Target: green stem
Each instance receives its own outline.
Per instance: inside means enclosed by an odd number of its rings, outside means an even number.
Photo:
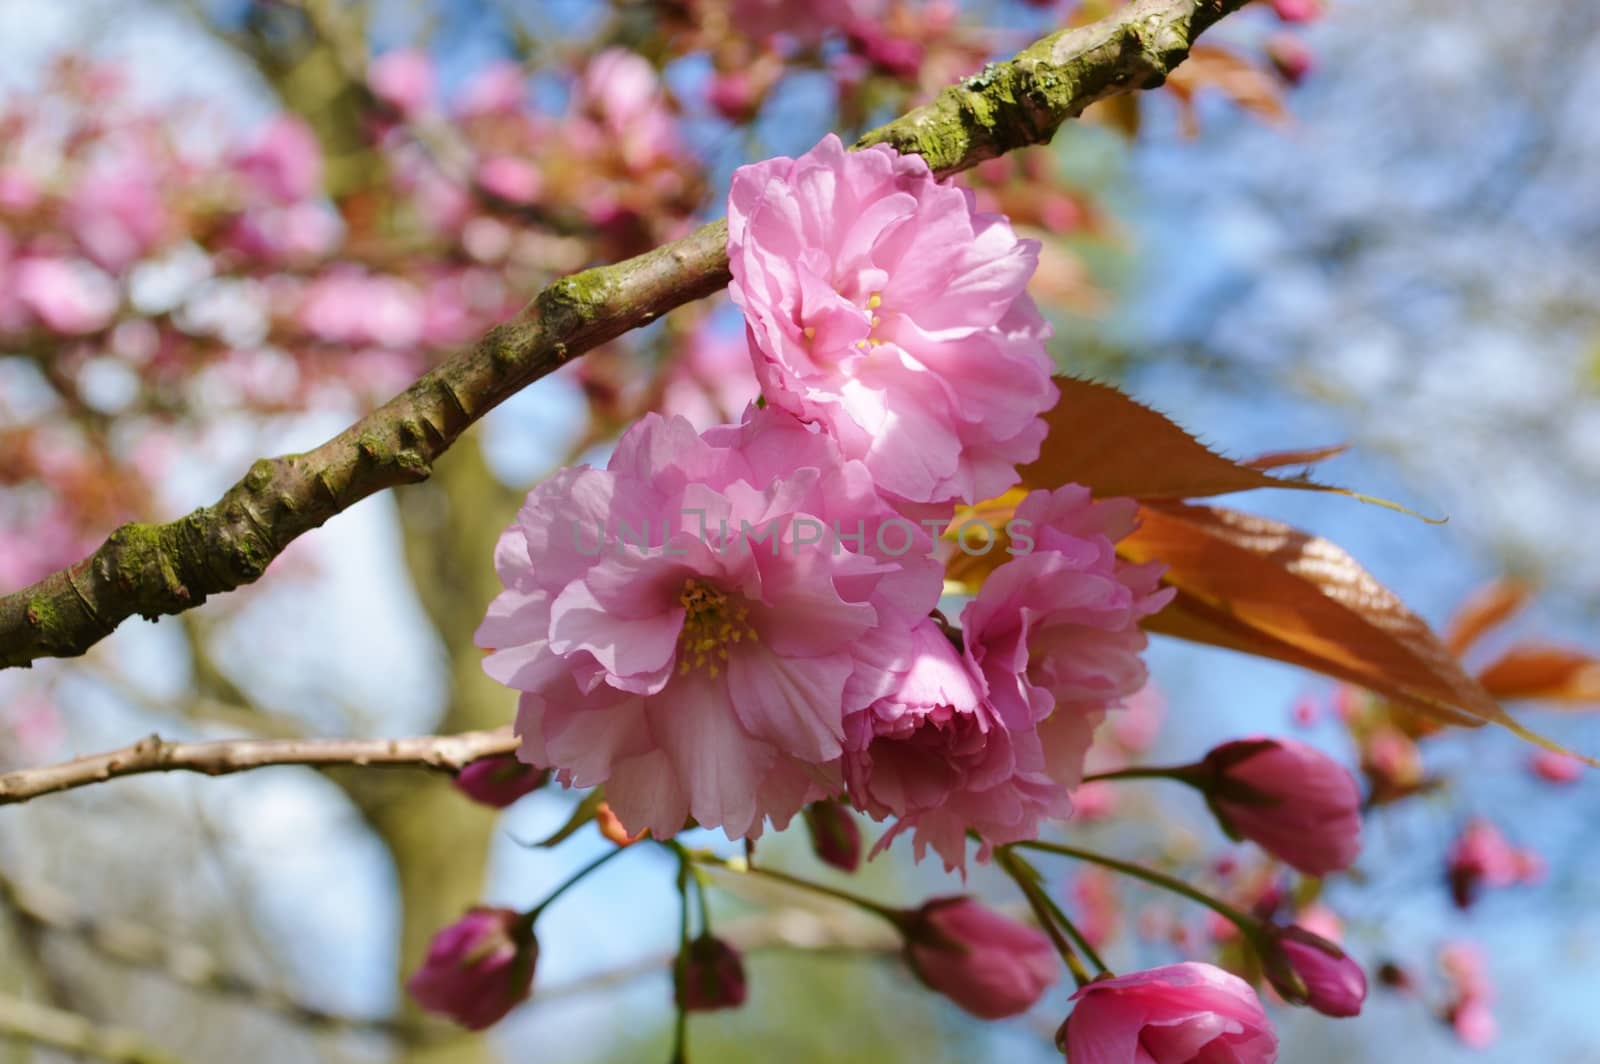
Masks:
[[[1197,785],[1196,774],[1199,765],[1183,765],[1181,766],[1133,766],[1121,769],[1087,775],[1083,778],[1083,782],[1153,779],[1165,779]]]
[[[1088,960],[1100,973],[1109,973],[1111,970],[1075,924],[1053,899],[1049,897],[1048,892],[1041,891],[1042,898],[1049,910]],[[1032,865],[1019,855],[1013,855],[1015,859],[1033,874],[1036,882],[1040,881],[1039,875]]]
[[[1017,842],[1015,846],[1064,856],[1102,866],[1162,888],[1190,899],[1211,909],[1232,922],[1253,939],[1260,931],[1260,922],[1248,914],[1169,875],[1135,864],[1094,852],[1064,844],[1039,840]]]
[[[552,893],[526,913],[522,919],[530,928],[545,909],[570,888],[622,852],[624,848],[615,847],[585,866],[555,889]]]
[[[996,861],[1016,883],[1080,988],[1093,981],[1073,947],[1063,934],[1057,919],[1061,915],[1038,883],[1038,872],[1022,858],[1008,848],[1002,847],[996,850]]]
[[[689,881],[691,877],[691,858],[689,852],[677,842],[670,842],[669,847],[678,855],[679,867],[676,881],[681,900],[679,936],[679,947],[674,966],[675,1014],[673,1048],[670,1064],[687,1064],[687,1017],[686,996],[690,939],[690,912]]]
[[[703,872],[697,868],[692,868],[692,872],[697,899],[702,934],[709,935],[711,931],[711,920],[708,895],[708,886]]]
[[[893,908],[844,890],[797,877],[768,867],[753,867],[746,861],[730,860],[705,851],[692,853],[692,858],[700,864],[713,865],[738,874],[759,876],[830,897],[856,906],[879,916],[902,929],[906,925],[907,915],[904,910]]]

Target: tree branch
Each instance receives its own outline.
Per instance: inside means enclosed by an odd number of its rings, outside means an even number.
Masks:
[[[247,739],[206,742],[171,742],[154,735],[122,748],[57,764],[0,775],[0,806],[118,778],[157,772],[184,771],[216,776],[273,766],[367,766],[420,767],[452,772],[481,757],[513,751],[518,743],[508,727],[453,735],[387,739]]]
[[[0,878],[0,897],[29,927],[75,938],[107,960],[160,975],[177,984],[199,992],[240,1001],[277,1013],[303,1027],[332,1031],[370,1031],[393,1037],[420,1041],[423,1033],[382,1018],[371,1019],[332,1013],[224,969],[209,950],[195,943],[175,941],[140,921],[109,919],[88,913],[64,893],[38,884],[25,886]],[[0,1037],[7,1030],[0,1023]]]
[[[376,411],[309,452],[259,460],[218,502],[165,525],[133,523],[119,528],[92,556],[0,599],[0,667],[24,666],[41,657],[80,655],[133,614],[153,618],[198,606],[206,597],[255,581],[289,542],[375,492],[427,478],[434,462],[472,423],[522,388],[585,352],[727,285],[726,223],[719,220],[673,243],[623,262],[566,277],[545,288],[511,321],[491,329],[475,346],[450,357]],[[1061,123],[1108,96],[1158,85],[1184,59],[1199,33],[1249,0],[1138,0],[1097,23],[1048,36],[1014,57],[941,92],[932,102],[862,137],[858,147],[881,143],[921,156],[943,177],[1025,145],[1047,142]]]
[[[150,1046],[138,1035],[129,1031],[98,1026],[81,1015],[7,994],[0,994],[0,1038],[18,1039],[81,1057],[121,1064],[177,1064],[176,1058]]]

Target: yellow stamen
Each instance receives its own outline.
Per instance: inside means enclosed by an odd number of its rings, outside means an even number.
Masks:
[[[694,670],[704,668],[710,677],[716,678],[729,658],[728,644],[741,642],[746,636],[753,641],[758,640],[758,634],[748,622],[748,606],[739,600],[730,601],[727,594],[694,578],[688,578],[678,599],[686,612],[678,643],[678,675],[685,675]]]

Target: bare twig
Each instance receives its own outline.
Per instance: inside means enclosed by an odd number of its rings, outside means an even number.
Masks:
[[[151,1046],[138,1034],[122,1029],[101,1026],[78,1014],[7,994],[0,994],[0,1039],[16,1039],[83,1057],[120,1064],[177,1064],[176,1058]]]
[[[515,319],[491,330],[474,346],[447,359],[385,405],[310,452],[259,460],[218,502],[168,524],[128,524],[117,530],[92,556],[0,599],[0,667],[25,665],[40,657],[79,655],[134,614],[151,617],[188,610],[212,595],[255,581],[289,542],[375,492],[428,477],[434,462],[472,423],[522,388],[589,350],[727,285],[726,222],[715,222],[680,240],[626,261],[564,278],[543,289]],[[860,145],[883,143],[922,155],[937,174],[949,175],[1024,145],[1047,142],[1062,122],[1105,97],[1159,84],[1183,60],[1198,34],[1248,0],[1138,0],[1097,23],[1048,36],[1013,58],[945,90],[934,101],[864,136]]]
[[[517,741],[508,728],[449,735],[388,739],[241,739],[206,742],[172,742],[153,735],[126,747],[49,766],[20,770],[0,776],[0,806],[118,778],[155,772],[184,771],[216,776],[273,766],[367,766],[420,767],[454,772],[476,759],[515,750]]]
[[[281,1015],[302,1026],[322,1030],[371,1031],[412,1040],[420,1039],[420,1032],[388,1019],[356,1017],[332,1013],[226,970],[206,948],[191,942],[175,941],[140,922],[114,919],[88,913],[69,896],[53,888],[38,884],[23,885],[0,878],[0,900],[32,929],[71,937],[111,962],[153,973],[191,990],[240,1001]]]

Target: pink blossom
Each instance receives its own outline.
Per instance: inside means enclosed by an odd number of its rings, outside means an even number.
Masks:
[[[426,53],[416,49],[401,49],[388,52],[374,59],[368,68],[368,82],[374,94],[403,117],[413,118],[425,112],[432,103],[436,87],[433,63]]]
[[[521,110],[526,91],[526,73],[519,64],[508,60],[494,63],[482,69],[468,82],[457,104],[457,111],[467,117],[497,114],[515,114]]]
[[[323,275],[307,289],[297,315],[300,326],[325,343],[345,345],[377,345],[382,347],[402,349],[417,345],[422,335],[424,320],[423,302],[412,284],[398,278],[368,275],[354,270],[340,268]]]
[[[852,19],[854,12],[851,0],[734,0],[732,10],[733,25],[742,34],[759,41],[778,35],[785,35],[804,45],[816,45],[828,31],[836,30]]]
[[[39,202],[42,197],[39,182],[31,176],[15,169],[5,168],[0,170],[0,210],[19,214],[33,209]]]
[[[764,817],[781,826],[805,804],[834,790],[827,766],[842,754],[845,715],[876,697],[883,632],[902,632],[934,606],[942,582],[925,538],[881,503],[864,466],[842,459],[831,439],[770,408],[699,437],[685,420],[648,415],[622,437],[606,469],[567,468],[536,487],[497,548],[497,566],[505,587],[477,634],[490,676],[522,692],[517,723],[522,758],[575,787],[606,783],[607,799],[623,824],[668,839],[690,818],[735,837],[759,835]],[[906,551],[884,533],[895,521],[909,538]],[[864,533],[860,544],[830,534],[835,527]]]
[[[752,370],[748,349],[742,336],[718,328],[709,323],[697,329],[685,342],[685,351],[668,366],[659,409],[664,416],[684,416],[698,429],[703,430],[736,417],[760,392]]]
[[[254,194],[279,204],[287,204],[313,196],[321,190],[322,162],[320,147],[312,130],[304,121],[295,117],[281,116],[269,122],[253,145],[234,159],[234,166],[253,187]]]
[[[1438,965],[1451,985],[1454,995],[1462,998],[1493,999],[1494,989],[1489,973],[1489,961],[1478,945],[1469,941],[1456,941],[1445,944],[1438,952]]]
[[[537,198],[542,187],[542,178],[537,167],[526,160],[510,156],[494,156],[482,162],[477,170],[477,182],[484,189],[493,195],[514,204],[529,204]]]
[[[1117,559],[1114,544],[1134,529],[1135,505],[1129,500],[1093,501],[1085,487],[1070,484],[1054,491],[1029,493],[1015,511],[1013,550],[1027,550],[995,569],[962,614],[967,658],[984,682],[987,698],[1005,727],[1015,735],[1036,727],[1042,743],[1046,770],[1057,783],[1071,790],[1081,782],[1084,758],[1094,731],[1106,711],[1145,687],[1148,674],[1141,655],[1148,641],[1138,622],[1163,607],[1173,592],[1157,589],[1160,565],[1133,566]]]
[[[1487,1003],[1480,999],[1467,999],[1458,1003],[1449,1010],[1449,1021],[1461,1043],[1468,1048],[1481,1051],[1490,1047],[1498,1038],[1498,1024]]]
[[[1359,1015],[1367,992],[1367,981],[1363,970],[1333,942],[1298,925],[1273,929],[1273,939],[1288,967],[1304,986],[1303,996],[1270,964],[1266,973],[1285,1000],[1304,1005],[1331,1017],[1350,1017]]]
[[[85,262],[51,258],[23,258],[12,265],[9,285],[19,306],[30,312],[49,330],[66,335],[80,335],[98,331],[110,324],[118,308],[120,296],[116,286],[107,275]]]
[[[1117,812],[1120,802],[1118,790],[1112,781],[1097,780],[1083,783],[1072,792],[1072,813],[1079,821],[1088,822],[1107,819]]]
[[[1145,754],[1154,743],[1165,718],[1167,703],[1160,689],[1153,683],[1149,683],[1125,698],[1122,712],[1115,713],[1109,719],[1109,727],[1116,742],[1127,755]]]
[[[1018,1015],[1030,1008],[1059,977],[1059,960],[1050,940],[1043,932],[1000,915],[966,896],[931,899],[912,915],[902,930],[905,936],[904,956],[913,973],[926,985],[943,994],[970,1013],[986,1020]]]
[[[875,67],[894,77],[906,80],[914,80],[918,74],[925,54],[922,42],[888,31],[880,21],[870,18],[853,19],[849,25],[848,36],[852,47]]]
[[[532,768],[510,754],[475,759],[454,776],[454,784],[459,791],[475,801],[494,808],[507,808],[521,798],[543,786],[548,780],[550,774]]]
[[[1294,23],[1310,22],[1320,18],[1323,12],[1323,0],[1270,0],[1270,4],[1279,19],[1285,22]]]
[[[1075,921],[1085,938],[1097,949],[1104,947],[1116,937],[1122,916],[1121,896],[1117,877],[1107,869],[1090,867],[1081,871],[1073,878],[1070,892],[1076,911]]]
[[[339,243],[343,229],[339,215],[320,203],[300,202],[283,207],[251,210],[240,218],[227,234],[228,243],[245,255],[264,260],[268,263],[293,265],[317,260],[331,253]]]
[[[918,860],[931,844],[950,870],[964,865],[968,830],[981,834],[985,847],[1035,836],[1040,819],[1066,816],[1071,810],[1065,787],[1046,773],[1045,755],[1032,721],[1023,721],[1014,736],[983,696],[982,683],[934,620],[925,620],[914,629],[904,657],[908,665],[891,691],[862,711],[846,718],[845,776],[853,800],[876,819],[897,818],[895,826],[880,839],[876,849],[885,848],[901,831],[912,831]]]
[[[1318,750],[1296,740],[1258,739],[1231,741],[1212,750],[1202,764],[1209,777],[1205,783],[1209,802],[1225,829],[1237,837],[1247,838],[1306,875],[1320,875],[1350,867],[1359,855],[1361,844],[1360,790],[1351,772]]]
[[[161,187],[161,177],[147,159],[135,156],[121,160],[115,168],[98,172],[82,180],[73,190],[66,205],[66,220],[79,244],[97,264],[114,273],[122,272],[153,250],[164,236],[170,221]]]
[[[711,1011],[742,1006],[747,996],[747,984],[741,956],[733,947],[709,934],[703,934],[689,943],[676,986],[677,1004],[686,1011]]]
[[[406,982],[410,994],[425,1009],[448,1016],[469,1029],[479,1030],[494,1024],[530,995],[539,948],[522,914],[506,909],[476,907],[437,934],[420,969]]]
[[[712,77],[707,90],[707,99],[716,111],[731,122],[740,123],[749,121],[759,108],[763,94],[748,70],[740,69],[731,71],[718,71]]]
[[[1576,757],[1551,751],[1537,751],[1530,759],[1530,768],[1539,778],[1551,783],[1564,784],[1575,782],[1583,775],[1585,764]]]
[[[968,833],[982,837],[981,859],[993,845],[1035,837],[1040,821],[1070,814],[1069,791],[1081,782],[1085,752],[1104,712],[1145,685],[1146,671],[1140,655],[1147,641],[1138,620],[1162,606],[1170,594],[1155,590],[1160,567],[1127,565],[1116,558],[1114,542],[1132,529],[1133,505],[1126,501],[1094,503],[1084,488],[1073,486],[1030,494],[1015,511],[1013,549],[1030,548],[994,571],[962,615],[965,654],[959,655],[937,623],[927,619],[912,630],[909,644],[893,655],[892,683],[859,713],[846,718],[845,778],[853,800],[875,818],[897,817],[897,824],[878,843],[880,849],[901,832],[911,831],[918,858],[931,846],[951,870],[963,866]]]
[[[681,147],[676,120],[668,108],[657,71],[644,57],[627,49],[614,47],[602,51],[588,62],[578,87],[578,103],[580,108],[599,120],[603,135],[630,168],[642,169],[661,159],[677,154]]]
[[[1185,962],[1090,983],[1073,995],[1077,1005],[1058,1032],[1057,1041],[1072,1064],[1270,1064],[1277,1059],[1277,1039],[1254,991],[1241,979],[1209,964]]]
[[[738,169],[733,176],[729,200],[730,294],[745,313],[758,376],[767,401],[829,428],[848,456],[863,459],[884,492],[910,503],[973,502],[999,494],[1017,482],[1016,464],[1036,459],[1046,428],[1040,416],[1058,398],[1043,341],[1050,331],[1024,289],[1037,264],[1038,242],[1018,239],[1003,216],[976,212],[970,191],[939,183],[919,156],[900,156],[884,145],[852,153],[832,134],[799,159],[777,158]]]
[[[1469,908],[1484,887],[1502,887],[1514,884],[1521,878],[1517,851],[1491,822],[1481,818],[1473,818],[1464,828],[1451,847],[1447,859],[1449,881],[1453,898],[1459,908]]]
[[[1285,33],[1275,35],[1268,40],[1265,47],[1268,58],[1284,81],[1291,85],[1300,85],[1316,68],[1316,56],[1308,45],[1297,36]]]

